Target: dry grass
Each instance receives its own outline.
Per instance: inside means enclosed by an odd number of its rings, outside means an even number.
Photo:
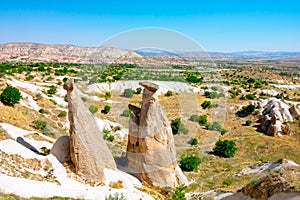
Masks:
[[[123,188],[123,184],[122,180],[119,180],[115,182],[110,182],[109,185],[111,188],[115,188],[118,189]]]

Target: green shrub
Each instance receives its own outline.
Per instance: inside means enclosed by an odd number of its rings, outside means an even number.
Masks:
[[[195,138],[193,138],[190,143],[192,144],[190,145],[197,145],[198,144],[198,140]]]
[[[201,105],[201,106],[203,109],[210,108],[212,104],[212,102],[210,101],[205,100]]]
[[[171,91],[166,91],[168,92],[164,95],[168,97],[170,96],[173,96],[173,92]]]
[[[233,179],[231,178],[226,178],[223,182],[223,184],[228,186],[232,184],[233,183]]]
[[[251,94],[247,94],[246,97],[246,98],[250,100],[254,100],[255,99],[255,95]]]
[[[202,115],[200,116],[199,117],[199,124],[202,125],[206,125],[207,123],[207,115]]]
[[[89,110],[92,114],[96,114],[94,113],[98,112],[98,107],[97,107],[93,105],[92,104],[89,108]]]
[[[207,129],[210,130],[218,131],[221,132],[222,128],[222,127],[219,122],[214,121],[212,124],[207,125]]]
[[[123,93],[124,97],[131,98],[135,92],[135,91],[129,88],[125,89]]]
[[[213,86],[210,88],[214,91],[218,91],[218,87],[217,86]]]
[[[171,123],[172,133],[175,135],[179,133],[182,133],[187,134],[189,132],[187,128],[186,129],[182,123],[180,118],[175,118],[177,119],[171,120]]]
[[[47,94],[51,95],[55,94],[57,89],[56,86],[52,85],[51,87],[50,85],[49,91],[48,89]]]
[[[127,109],[123,111],[122,116],[127,117],[129,117],[131,113],[132,112],[128,109]]]
[[[187,171],[192,171],[198,168],[198,166],[200,163],[200,158],[196,156],[188,156],[180,160],[180,166],[182,170]]]
[[[199,122],[199,116],[197,115],[192,115],[189,120],[193,122]]]
[[[123,193],[119,194],[120,193],[115,193],[114,196],[110,194],[109,195],[108,197],[105,197],[105,200],[126,200],[125,195],[124,197]]]
[[[67,116],[67,112],[65,111],[61,111],[58,115],[58,117],[66,117]]]
[[[101,111],[102,113],[107,114],[110,112],[111,108],[111,106],[107,105],[105,105],[104,109]]]
[[[246,120],[246,122],[245,122],[247,126],[251,126],[252,122],[252,120]]]
[[[213,152],[216,155],[228,158],[231,157],[233,157],[237,149],[236,146],[235,142],[231,140],[218,140],[215,145]]]
[[[236,113],[236,114],[241,117],[244,117],[251,114],[254,110],[255,112],[255,108],[256,108],[254,105],[250,104],[247,106],[241,107],[243,108]]]
[[[220,132],[221,134],[222,135],[226,134],[227,130],[223,128],[222,128]]]
[[[85,97],[81,97],[81,98],[83,102],[87,102],[88,99]]]
[[[246,98],[243,94],[240,98],[240,100],[246,100]]]
[[[111,131],[107,129],[103,129],[103,137],[106,141],[107,140],[111,142],[114,141],[115,137],[109,133],[111,132]]]
[[[140,88],[136,88],[135,94],[141,94],[142,90],[142,88],[138,87]]]
[[[186,188],[186,186],[182,186],[175,188],[175,190],[173,194],[171,199],[167,199],[170,200],[186,200],[185,194],[184,191]]]
[[[42,107],[39,111],[39,113],[44,114],[45,112],[45,111]]]
[[[105,98],[108,99],[111,97],[111,93],[112,92],[108,91],[106,92],[105,93]]]
[[[212,92],[207,91],[206,90],[205,95],[207,98],[215,99],[220,97],[222,95],[214,91]]]
[[[16,88],[8,85],[3,91],[0,96],[0,98],[1,102],[5,105],[13,106],[18,103],[19,103],[19,102],[22,97],[20,91]]]
[[[34,124],[34,128],[41,130],[42,130],[47,126],[47,122],[46,121],[38,120],[34,120],[32,123]]]
[[[82,81],[88,81],[88,77],[86,75],[82,77]]]

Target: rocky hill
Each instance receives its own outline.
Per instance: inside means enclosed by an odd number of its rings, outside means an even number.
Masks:
[[[10,61],[19,62],[57,62],[80,63],[109,63],[113,62],[118,59],[127,58],[137,58],[141,56],[131,51],[108,47],[84,47],[72,45],[60,45],[50,44],[28,43],[8,43],[6,44],[0,44],[0,61],[4,62],[5,61],[12,62]]]

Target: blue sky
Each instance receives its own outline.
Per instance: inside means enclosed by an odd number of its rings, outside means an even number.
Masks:
[[[24,1],[5,1],[0,2],[0,43],[15,42],[37,42],[55,44],[72,44],[84,46],[97,46],[113,35],[132,29],[146,27],[158,27],[176,30],[194,39],[207,51],[222,51],[227,52],[249,50],[282,51],[300,51],[300,1],[294,0],[277,1],[261,0],[242,1],[202,0],[168,1],[170,0],[108,1],[61,1],[56,0]]]

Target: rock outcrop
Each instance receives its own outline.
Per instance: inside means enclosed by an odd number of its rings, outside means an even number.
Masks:
[[[156,92],[160,88],[156,84],[148,82],[141,82],[140,85],[144,87],[142,101],[142,107],[140,108],[129,104],[129,109],[133,112],[130,117],[129,126],[127,153],[128,166],[133,174],[141,180],[153,185],[163,187],[176,187],[182,184],[187,184],[187,180],[186,178],[177,164],[174,140],[169,122],[161,106],[160,106]]]
[[[50,153],[56,157],[59,161],[59,162],[64,163],[65,161],[70,159],[70,143],[69,136],[61,136],[61,137],[57,139],[50,151]]]
[[[284,134],[289,135],[293,134],[292,133],[291,126],[287,123],[293,121],[293,116],[296,117],[297,115],[297,111],[296,106],[291,106],[291,107],[286,103],[279,99],[274,98],[270,98],[265,100],[261,100],[261,102],[257,102],[261,105],[262,109],[262,110],[261,114],[264,116],[261,122],[260,129],[260,130],[268,135],[272,136],[276,136]]]
[[[86,180],[91,183],[101,183],[105,181],[104,168],[116,169],[116,164],[113,157],[106,144],[93,116],[85,106],[81,98],[80,94],[78,90],[75,86],[73,80],[69,79],[64,85],[64,87],[67,91],[68,101],[68,105],[69,113],[68,113],[70,124],[70,151],[71,159],[76,169],[76,173]]]

